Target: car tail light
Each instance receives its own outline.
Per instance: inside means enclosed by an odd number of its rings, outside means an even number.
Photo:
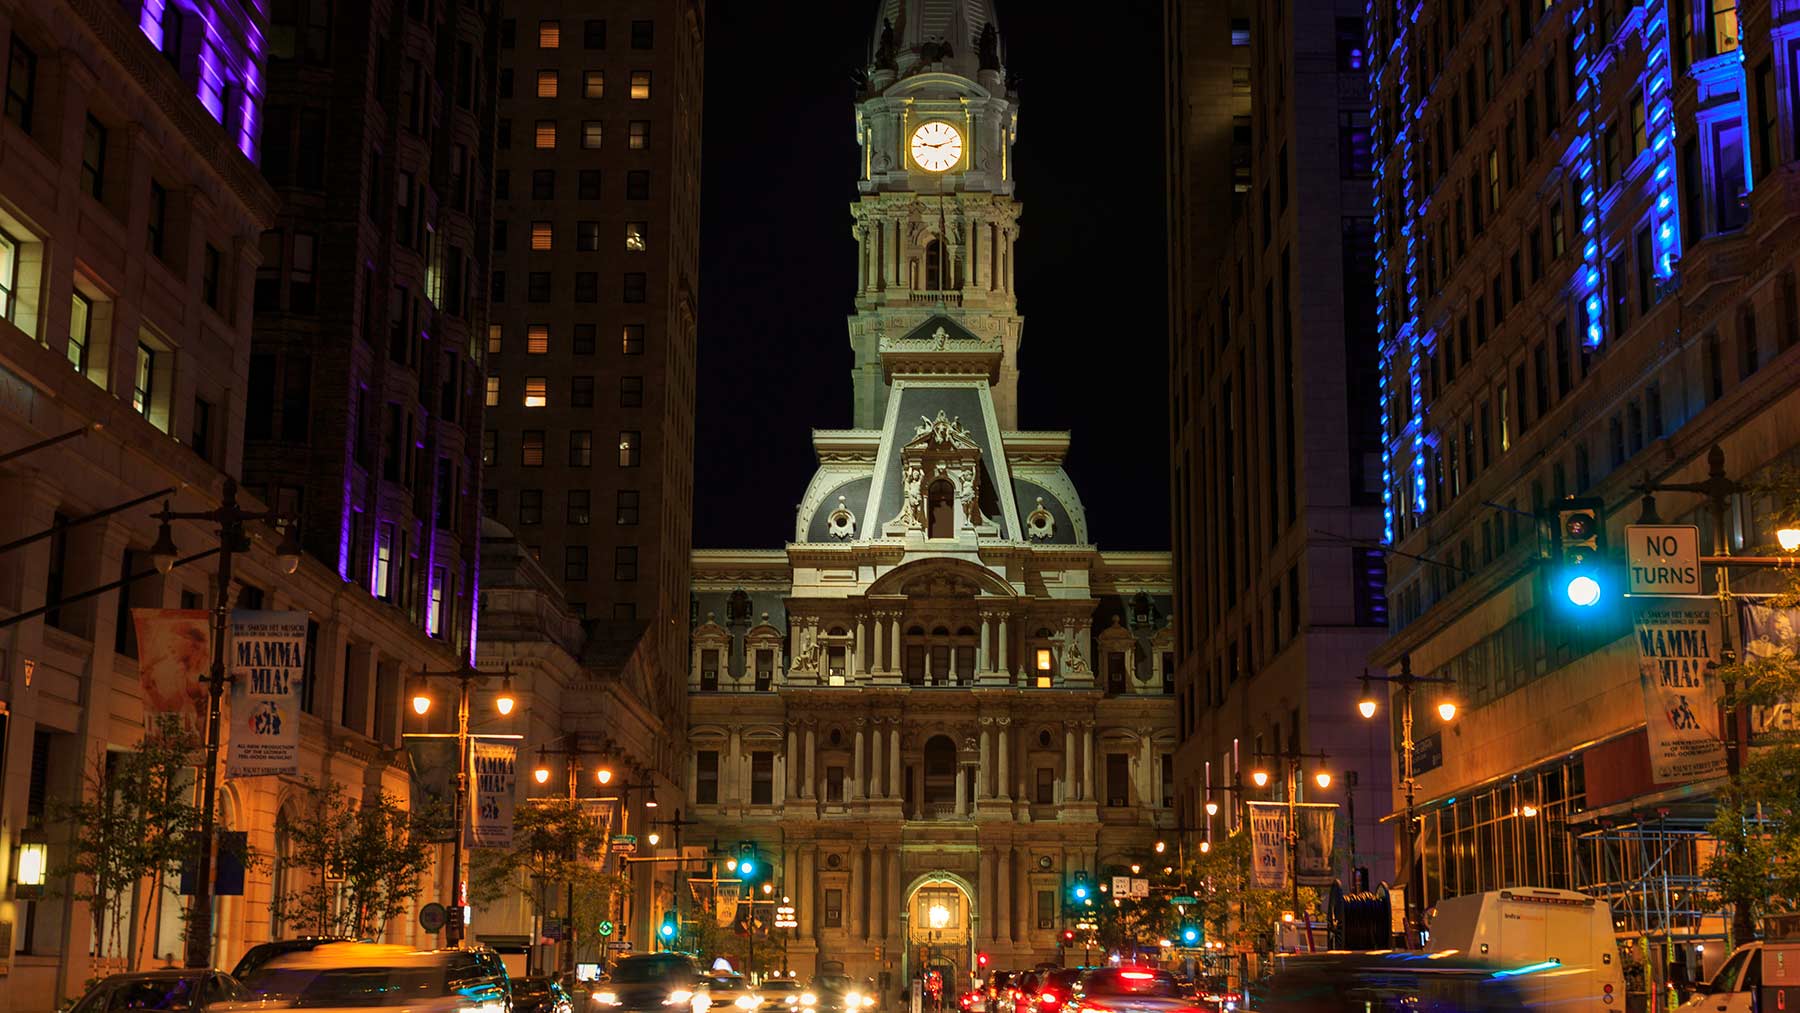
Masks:
[[[1055,1004],[1059,1000],[1055,992],[1045,991],[1039,995],[1037,1000],[1040,1004],[1047,1005]]]
[[[1122,971],[1119,976],[1125,979],[1138,981],[1153,980],[1154,976],[1152,973],[1140,971]]]

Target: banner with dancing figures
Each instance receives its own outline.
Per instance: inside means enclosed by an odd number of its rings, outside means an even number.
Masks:
[[[1253,849],[1252,868],[1252,886],[1261,889],[1283,889],[1287,884],[1287,820],[1286,803],[1251,801],[1248,806]]]
[[[515,802],[516,745],[510,742],[498,742],[471,738],[473,781],[473,816],[469,832],[469,846],[480,848],[508,848],[512,846]]]
[[[1719,620],[1716,604],[1707,601],[1660,599],[1639,609],[1634,628],[1640,659],[1640,681],[1645,701],[1648,741],[1653,779],[1662,783],[1684,783],[1719,775],[1725,771],[1726,759],[1719,723],[1720,684],[1717,676]]]
[[[299,717],[309,614],[303,611],[269,611],[233,610],[227,660],[232,683],[226,777],[237,777],[294,774],[298,772]]]

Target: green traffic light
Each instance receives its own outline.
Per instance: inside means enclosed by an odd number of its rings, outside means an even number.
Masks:
[[[1602,596],[1601,584],[1592,576],[1582,574],[1573,577],[1568,581],[1565,591],[1568,600],[1575,606],[1586,608],[1596,605]]]

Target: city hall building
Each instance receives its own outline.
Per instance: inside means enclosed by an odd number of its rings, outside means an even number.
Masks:
[[[693,557],[689,796],[700,825],[688,834],[732,851],[747,843],[775,867],[775,895],[793,897],[797,926],[770,935],[802,978],[832,961],[857,978],[886,974],[893,988],[928,965],[953,982],[985,951],[996,968],[1056,958],[1071,877],[1147,861],[1172,800],[1175,736],[1168,554],[1100,551],[1063,463],[1071,434],[1019,429],[1017,391],[1021,331],[1012,270],[1022,208],[1013,195],[1017,104],[1004,73],[992,9],[984,0],[887,0],[875,22],[867,80],[854,112],[863,154],[852,223],[859,283],[850,328],[854,429],[814,431],[818,469],[804,493],[789,545],[768,550],[698,550]]]

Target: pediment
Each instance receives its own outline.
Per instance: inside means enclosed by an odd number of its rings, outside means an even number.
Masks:
[[[982,343],[982,339],[951,317],[939,314],[930,317],[916,327],[902,335],[898,340],[904,342],[919,342],[943,346],[953,342],[967,342]]]

